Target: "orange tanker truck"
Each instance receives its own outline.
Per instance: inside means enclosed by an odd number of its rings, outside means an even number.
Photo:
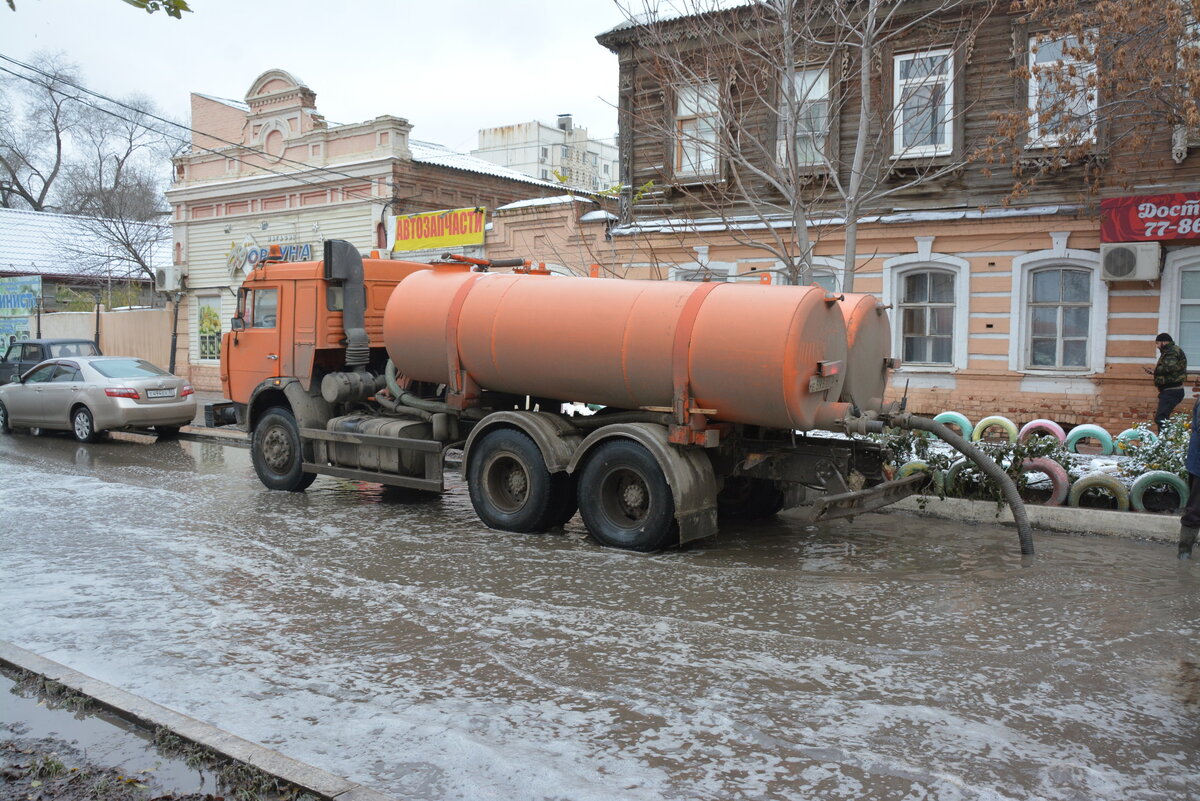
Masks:
[[[329,240],[320,262],[261,262],[244,281],[231,327],[221,343],[221,380],[228,400],[208,409],[211,423],[237,423],[250,433],[253,466],[263,483],[274,490],[304,491],[319,474],[441,493],[445,451],[461,447],[463,472],[475,512],[488,527],[533,533],[564,524],[578,511],[590,534],[603,545],[647,552],[715,534],[721,517],[763,517],[788,507],[807,506],[814,521],[849,516],[885,506],[916,491],[923,475],[887,480],[883,447],[868,439],[810,435],[816,429],[853,434],[881,432],[885,425],[934,430],[980,464],[988,474],[1004,483],[1003,470],[943,426],[883,402],[889,367],[890,330],[885,309],[870,295],[832,295],[817,287],[643,281],[537,275],[518,259],[497,262],[453,256],[432,264],[363,257],[349,242]],[[1032,553],[1032,542],[1016,490],[1009,481],[1005,493],[1018,520],[1022,553]],[[516,267],[512,273],[490,273],[492,267]],[[599,411],[579,414],[583,403]]]

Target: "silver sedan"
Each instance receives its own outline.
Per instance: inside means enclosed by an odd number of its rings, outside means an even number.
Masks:
[[[153,427],[159,435],[174,435],[195,416],[197,407],[193,388],[185,381],[144,360],[134,358],[97,356],[50,360],[33,367],[16,382],[0,386],[0,433],[7,433],[12,426],[71,431],[80,442],[91,442],[106,430]]]

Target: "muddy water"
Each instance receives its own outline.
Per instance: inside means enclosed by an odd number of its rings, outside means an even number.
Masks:
[[[1178,564],[1170,545],[1040,534],[1036,560],[1022,562],[1013,530],[876,514],[808,529],[794,520],[727,528],[721,536],[677,552],[647,557],[603,550],[589,542],[576,517],[563,533],[531,536],[494,533],[477,523],[461,484],[440,499],[416,503],[373,487],[322,478],[304,495],[267,492],[254,478],[245,450],[222,445],[130,439],[83,446],[62,438],[0,437],[0,618],[5,638],[77,669],[396,796],[420,799],[925,799],[1180,799],[1200,791],[1200,564]]]

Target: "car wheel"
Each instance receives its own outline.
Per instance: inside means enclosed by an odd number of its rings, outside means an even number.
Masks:
[[[315,474],[304,472],[302,449],[298,427],[293,414],[287,408],[273,407],[263,414],[254,430],[251,442],[251,456],[256,473],[264,485],[271,489],[295,492],[304,491],[316,478]]]
[[[180,431],[181,426],[165,426],[159,425],[154,427],[154,431],[159,439],[171,439],[177,437]]]
[[[9,418],[7,410],[3,402],[0,402],[0,433],[9,433],[10,431]]]
[[[490,528],[524,533],[539,532],[565,521],[570,500],[564,497],[570,489],[552,477],[536,444],[524,433],[511,429],[498,429],[486,434],[472,447],[466,471],[470,498],[477,515]]]
[[[84,443],[90,443],[98,440],[98,434],[95,428],[93,415],[87,407],[81,406],[76,409],[72,415],[72,432],[77,440]]]
[[[657,551],[678,540],[678,528],[675,518],[674,498],[662,469],[650,451],[638,443],[623,439],[614,439],[600,445],[589,456],[580,475],[578,501],[583,521],[592,536],[603,545],[641,552]]]

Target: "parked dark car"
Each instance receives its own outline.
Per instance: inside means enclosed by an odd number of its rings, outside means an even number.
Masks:
[[[103,355],[100,350],[93,341],[84,339],[47,338],[20,340],[9,345],[4,356],[0,361],[0,385],[15,381],[27,371],[41,362],[55,358]]]

